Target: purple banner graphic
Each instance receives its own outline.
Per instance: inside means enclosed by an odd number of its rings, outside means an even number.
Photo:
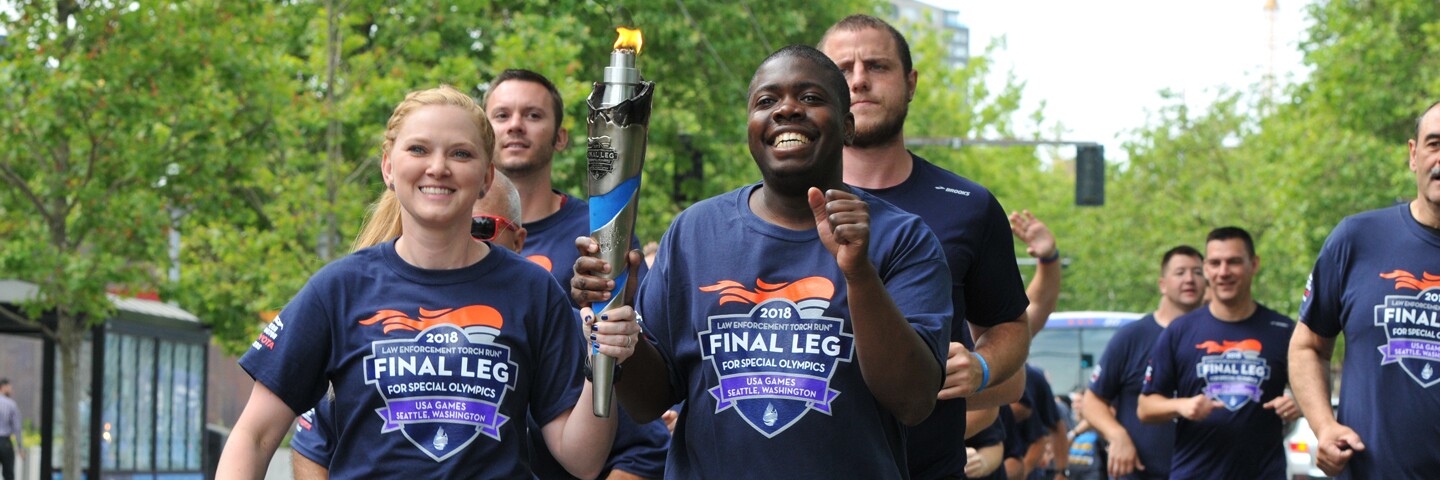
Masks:
[[[1440,342],[1423,340],[1396,340],[1388,340],[1386,345],[1379,346],[1379,350],[1383,356],[1381,365],[1399,362],[1403,358],[1407,358],[1427,360],[1440,360]]]
[[[1205,386],[1206,397],[1219,400],[1223,395],[1243,396],[1258,401],[1261,395],[1261,390],[1259,385],[1240,383],[1216,383]]]
[[[381,433],[399,430],[405,423],[432,421],[440,421],[469,424],[479,426],[483,434],[498,438],[498,428],[510,419],[498,413],[496,405],[462,398],[437,398],[431,397],[418,399],[391,399],[387,401],[388,408],[380,408],[375,411],[386,421]]]
[[[760,373],[756,374],[740,375],[722,378],[719,386],[709,390],[718,400],[717,410],[722,410],[731,406],[732,402],[756,397],[777,398],[810,402],[812,408],[829,413],[829,402],[838,396],[838,392],[833,392],[828,389],[828,381],[825,379]]]

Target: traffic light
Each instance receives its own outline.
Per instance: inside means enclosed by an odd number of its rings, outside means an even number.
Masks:
[[[1075,165],[1076,179],[1075,203],[1079,206],[1104,206],[1104,180],[1105,176],[1104,153],[1104,145],[1091,144],[1089,145],[1077,145],[1076,161]]]

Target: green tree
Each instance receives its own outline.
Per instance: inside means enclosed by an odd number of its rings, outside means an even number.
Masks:
[[[157,7],[136,5],[59,1],[25,2],[14,15],[0,19],[10,36],[0,50],[0,92],[6,113],[0,120],[0,176],[7,188],[0,189],[0,204],[6,236],[0,237],[0,269],[4,276],[33,282],[40,290],[19,312],[0,309],[0,315],[36,328],[58,343],[62,378],[77,378],[79,353],[90,327],[104,320],[114,310],[106,289],[155,290],[161,283],[166,265],[166,233],[180,217],[197,214],[245,214],[244,189],[214,182],[218,177],[244,181],[263,144],[254,139],[265,130],[281,96],[270,89],[276,79],[267,74],[267,59],[241,47],[264,36],[245,20],[265,16],[264,4],[198,2]],[[78,382],[62,381],[63,463],[65,479],[79,478],[82,434],[77,399],[86,396]]]

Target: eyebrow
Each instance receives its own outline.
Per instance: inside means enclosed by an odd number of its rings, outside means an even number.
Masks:
[[[817,81],[807,80],[804,80],[791,83],[775,83],[765,84],[757,87],[752,94],[767,91],[776,90],[788,86],[792,86],[800,90],[811,89],[816,89],[825,92],[828,96],[830,93],[823,83]]]

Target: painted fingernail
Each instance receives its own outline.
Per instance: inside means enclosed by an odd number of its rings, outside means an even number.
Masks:
[[[601,320],[604,321],[608,321],[608,314],[602,314],[601,316]]]
[[[595,341],[596,339],[596,335],[592,334],[589,336],[592,341]]]
[[[598,332],[598,324],[596,324],[592,323],[591,325],[592,331],[594,331]]]

